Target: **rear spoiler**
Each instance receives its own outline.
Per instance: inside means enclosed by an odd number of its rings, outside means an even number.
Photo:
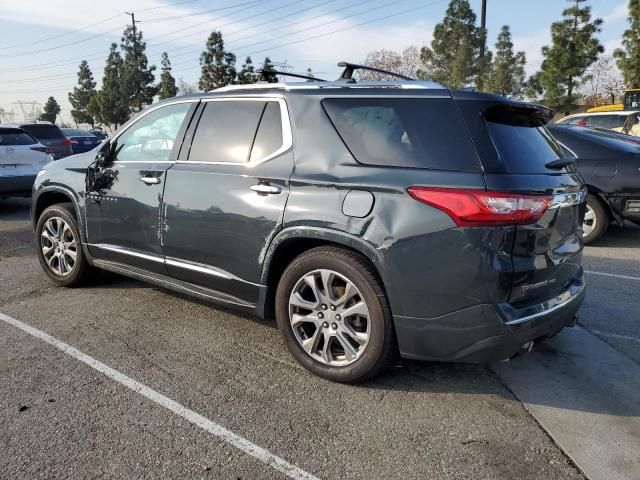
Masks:
[[[550,122],[554,116],[554,111],[547,107],[538,104],[502,102],[493,105],[482,112],[484,118],[488,121],[518,126],[533,127],[543,126]]]

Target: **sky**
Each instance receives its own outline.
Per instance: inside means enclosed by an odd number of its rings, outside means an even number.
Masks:
[[[99,2],[88,0],[0,0],[0,108],[23,116],[18,101],[43,103],[53,95],[62,107],[61,121],[72,122],[67,94],[76,85],[78,65],[83,58],[88,61],[99,87],[110,42],[119,42],[123,27],[132,20],[125,12],[134,12],[138,28],[142,30],[150,63],[159,67],[161,53],[166,50],[173,65],[173,76],[196,84],[200,71],[198,59],[211,29],[221,30],[227,49],[237,54],[239,66],[248,54],[258,66],[267,55],[275,62],[286,62],[291,71],[303,72],[310,67],[317,76],[336,79],[340,70],[335,64],[340,61],[362,62],[369,51],[384,48],[399,51],[410,45],[429,46],[435,26],[442,18],[450,0],[112,0]],[[550,43],[549,25],[561,17],[561,12],[569,4],[563,0],[487,0],[488,47],[492,49],[501,25],[510,24],[516,49],[526,51],[528,73],[532,74],[541,66],[541,46]],[[609,55],[618,47],[627,24],[627,0],[591,0],[593,15],[605,20],[599,39]],[[479,16],[481,0],[470,0],[471,6]]]

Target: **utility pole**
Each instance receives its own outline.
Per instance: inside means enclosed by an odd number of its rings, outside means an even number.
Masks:
[[[481,49],[481,54],[480,52],[481,59],[484,59],[486,48],[486,0],[482,0],[481,15],[481,36],[482,34],[481,41],[482,42]]]

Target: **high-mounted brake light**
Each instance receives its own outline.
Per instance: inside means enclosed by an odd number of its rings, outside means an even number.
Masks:
[[[552,202],[552,197],[548,195],[530,195],[500,192],[489,192],[480,190],[419,187],[409,187],[408,192],[414,199],[444,211],[460,226],[497,226],[531,224],[539,220]]]

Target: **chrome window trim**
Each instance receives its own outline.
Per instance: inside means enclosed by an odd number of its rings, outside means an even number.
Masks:
[[[259,164],[263,163],[284,153],[291,149],[293,145],[293,138],[289,114],[286,101],[281,96],[267,95],[262,96],[232,97],[208,98],[202,99],[203,103],[215,102],[244,101],[256,101],[260,102],[271,101],[279,102],[281,117],[281,126],[283,142],[280,148],[268,155],[257,160],[245,162],[215,162],[191,160],[177,160],[175,164],[212,165],[226,165],[241,166],[247,168],[252,168]]]

